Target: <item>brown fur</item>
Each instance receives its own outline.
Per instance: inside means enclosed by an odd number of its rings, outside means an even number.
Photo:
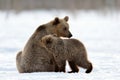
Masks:
[[[22,51],[19,52],[16,57],[16,62],[17,68],[20,73],[36,72],[48,71],[46,72],[53,71],[59,71],[56,69],[58,69],[55,63],[53,55],[49,53],[46,49],[39,44],[38,43],[41,38],[46,35],[51,34],[55,34],[59,37],[61,37],[61,36],[70,38],[72,35],[69,30],[69,26],[67,22],[68,21],[68,17],[66,16],[65,18],[61,19],[60,20],[57,16],[53,21],[51,21],[48,23],[42,25],[38,27],[31,37],[30,38]],[[66,30],[63,29],[66,28]]]
[[[78,72],[79,70],[77,66],[83,67],[83,68],[87,69],[86,72],[86,73],[90,73],[92,70],[92,66],[91,62],[88,61],[87,54],[86,50],[83,44],[79,41],[75,39],[62,39],[56,36],[52,35],[47,35],[45,36],[41,39],[40,44],[53,54],[53,55],[55,59],[56,64],[58,65],[59,71],[63,71],[64,73],[65,69],[65,65],[66,65],[65,63],[67,59],[72,70],[71,72]]]

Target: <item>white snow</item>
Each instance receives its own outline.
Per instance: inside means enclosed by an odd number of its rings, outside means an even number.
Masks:
[[[93,11],[89,11],[87,12],[83,11],[79,11],[75,13],[72,13],[68,11],[54,11],[56,10],[50,11],[41,10],[39,11],[25,11],[17,14],[11,11],[8,15],[6,12],[0,12],[0,80],[57,80],[86,80],[119,80],[120,78],[120,12],[116,12],[103,14]],[[71,73],[73,74],[58,72],[59,73],[53,72],[45,72],[31,73],[27,73],[21,74],[17,72],[15,61],[16,55],[18,51],[22,50],[27,41],[36,28],[40,25],[46,23],[51,20],[55,17],[57,16],[61,18],[67,15],[70,18],[69,22],[70,26],[70,30],[72,33],[74,38],[81,40],[85,45],[87,49],[88,55],[89,60],[92,62],[94,67],[92,72],[90,74],[86,74],[84,69],[80,68],[80,72],[78,73]],[[66,68],[68,72],[70,69],[68,64]]]

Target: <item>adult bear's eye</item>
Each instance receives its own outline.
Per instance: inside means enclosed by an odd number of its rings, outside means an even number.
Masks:
[[[66,27],[62,29],[65,31],[68,29]]]

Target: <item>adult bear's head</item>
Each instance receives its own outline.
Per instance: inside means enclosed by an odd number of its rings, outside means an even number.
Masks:
[[[58,38],[59,37],[68,37],[68,38],[72,37],[72,35],[70,31],[69,30],[69,24],[67,23],[69,18],[70,17],[66,16],[62,19],[57,18],[59,17],[55,17],[55,19],[45,24],[41,25],[37,28],[36,32],[41,32],[41,36],[43,33],[43,35],[47,34],[45,35],[52,34],[56,34]],[[45,32],[46,32],[46,33],[45,34]]]
[[[69,18],[70,17],[66,16],[62,19],[60,19],[57,17],[51,22],[54,28],[54,35],[56,33],[58,37],[68,37],[68,38],[72,37],[72,35],[70,31],[69,30],[69,24],[67,23],[69,19]]]

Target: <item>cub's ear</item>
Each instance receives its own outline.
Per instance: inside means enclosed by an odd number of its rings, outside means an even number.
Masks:
[[[60,23],[59,19],[60,18],[56,17],[53,22],[53,25],[58,25],[56,24]]]
[[[46,44],[49,44],[53,42],[51,41],[53,41],[51,37],[50,37],[46,39]]]
[[[70,19],[69,18],[68,16],[65,16],[64,19],[66,22]]]

